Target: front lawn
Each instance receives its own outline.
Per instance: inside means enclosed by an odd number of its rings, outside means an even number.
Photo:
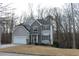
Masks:
[[[18,46],[6,48],[1,48],[0,51],[3,52],[12,52],[19,53],[28,54],[41,55],[46,55],[59,56],[64,56],[62,55],[67,56],[73,56],[73,55],[77,56],[78,55],[79,57],[79,50],[77,49],[64,49],[52,47],[48,46],[44,46],[32,45],[20,45],[22,46]]]

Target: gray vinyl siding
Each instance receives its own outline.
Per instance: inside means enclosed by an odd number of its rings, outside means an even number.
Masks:
[[[31,27],[30,34],[39,34],[40,36],[40,30],[41,32],[40,25],[36,20],[32,25]],[[34,27],[37,27],[37,31],[34,31]]]
[[[51,31],[50,30],[50,20],[45,20],[43,21],[44,20],[39,21],[43,24],[41,25],[36,21],[31,25],[31,29],[30,34],[33,35],[38,35],[38,44],[41,44],[42,42],[42,40],[46,40],[50,41],[50,35],[42,35],[42,31],[47,30]],[[37,27],[37,31],[32,30],[34,29],[32,28]],[[31,39],[32,39],[32,38],[31,37]]]
[[[18,27],[14,29],[16,30],[14,30],[12,35],[13,39],[15,37],[21,37],[22,36],[27,38],[25,39],[29,39],[29,31],[27,30],[22,26],[16,26]]]
[[[25,29],[22,27],[20,27],[16,29],[15,30],[13,33],[13,35],[18,36],[24,36],[29,35],[29,32]]]

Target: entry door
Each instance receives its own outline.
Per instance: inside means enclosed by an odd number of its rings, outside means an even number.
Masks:
[[[32,38],[33,45],[34,44],[38,43],[38,35],[34,35]]]

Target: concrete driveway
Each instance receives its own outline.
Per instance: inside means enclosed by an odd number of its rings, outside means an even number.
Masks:
[[[28,56],[23,54],[22,54],[10,53],[0,52],[0,56]],[[4,45],[0,45],[0,48],[6,48],[15,46],[19,46],[15,44],[2,44]]]
[[[0,52],[0,56],[31,56],[28,54],[20,54],[12,53]],[[2,48],[6,48],[16,46],[20,46],[16,44],[3,44],[1,45],[0,46],[0,50]]]
[[[19,45],[13,44],[2,44],[1,46],[0,44],[0,48],[5,48],[10,47],[17,46]]]

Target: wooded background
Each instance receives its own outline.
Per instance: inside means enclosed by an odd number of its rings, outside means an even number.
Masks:
[[[39,5],[36,12],[39,14],[35,16],[33,13],[34,11],[32,8],[31,4],[27,6],[29,6],[30,13],[29,16],[26,12],[24,13],[19,17],[15,16],[14,11],[13,13],[14,9],[12,8],[13,9],[7,8],[8,6],[3,7],[1,3],[0,6],[0,14],[1,16],[4,12],[5,14],[5,16],[8,17],[8,20],[11,20],[11,24],[10,22],[6,23],[4,24],[6,25],[2,25],[4,28],[4,32],[8,33],[8,31],[9,29],[10,32],[9,33],[13,33],[12,32],[14,28],[17,24],[25,23],[27,20],[28,18],[30,22],[30,19],[45,19],[48,15],[52,20],[53,30],[54,42],[57,42],[59,45],[59,47],[66,48],[79,48],[79,42],[78,44],[79,40],[79,3],[67,3],[61,8],[56,7],[50,8],[51,7],[47,8],[40,8]],[[11,10],[8,10],[8,14],[7,12],[7,9],[9,9]]]

